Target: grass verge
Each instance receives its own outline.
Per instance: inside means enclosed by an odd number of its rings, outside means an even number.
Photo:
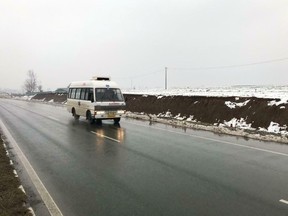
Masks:
[[[26,207],[25,203],[27,203],[27,196],[19,187],[21,184],[19,178],[15,176],[14,171],[13,173],[14,167],[10,164],[10,160],[7,155],[5,147],[4,147],[2,138],[0,138],[0,216],[25,215],[25,216],[32,215],[28,208]]]

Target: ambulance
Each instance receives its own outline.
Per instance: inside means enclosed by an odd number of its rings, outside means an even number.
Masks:
[[[68,86],[67,107],[68,112],[72,113],[72,116],[77,120],[81,116],[87,119],[92,125],[95,121],[100,122],[105,119],[110,119],[114,120],[114,123],[119,123],[120,119],[125,113],[125,101],[120,89],[117,84],[108,77],[102,76],[93,76],[91,80],[73,82]]]

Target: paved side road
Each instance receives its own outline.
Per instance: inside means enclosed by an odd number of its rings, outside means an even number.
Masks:
[[[241,215],[288,215],[288,189],[287,185],[288,173],[288,145],[261,142],[226,136],[219,136],[209,132],[186,130],[163,125],[126,119],[122,119],[120,125],[115,125],[109,121],[103,121],[103,125],[90,125],[85,120],[75,121],[63,107],[20,101],[6,100],[0,99],[0,118],[23,153],[63,215]]]

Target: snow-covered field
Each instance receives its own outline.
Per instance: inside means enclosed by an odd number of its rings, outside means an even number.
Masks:
[[[185,96],[200,96],[223,97],[252,97],[263,98],[288,99],[288,85],[286,86],[239,86],[223,87],[201,88],[172,88],[167,90],[161,89],[144,89],[140,90],[134,89],[124,89],[123,91],[124,93],[135,94],[160,95],[167,96],[173,96],[171,95],[178,96],[182,95]]]

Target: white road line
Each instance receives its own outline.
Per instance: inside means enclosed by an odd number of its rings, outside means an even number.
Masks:
[[[188,134],[181,132],[174,131],[166,129],[156,127],[152,127],[159,130],[160,130],[169,132],[182,135],[198,138],[202,139],[216,142],[241,147],[255,150],[269,153],[283,156],[288,157],[288,154],[274,151],[269,150],[255,147],[249,146],[244,145],[231,142],[220,140],[215,139],[206,137],[204,137],[196,135]],[[136,125],[144,127],[151,128],[151,126],[138,124],[129,122],[125,122],[127,123]]]
[[[12,136],[0,118],[0,127],[2,128],[3,132],[6,137],[10,142],[10,143],[13,147],[21,162],[25,168],[31,180],[35,186],[47,208],[50,214],[54,216],[63,216],[63,215],[51,196],[40,179],[30,163]]]
[[[288,205],[288,201],[287,201],[283,199],[282,199],[278,201]]]
[[[92,133],[97,135],[98,136],[103,137],[110,140],[120,143],[120,141],[116,139],[109,137],[99,133],[93,132],[95,131],[89,131]]]
[[[60,120],[52,116],[48,116],[49,119],[54,120],[60,122]]]

